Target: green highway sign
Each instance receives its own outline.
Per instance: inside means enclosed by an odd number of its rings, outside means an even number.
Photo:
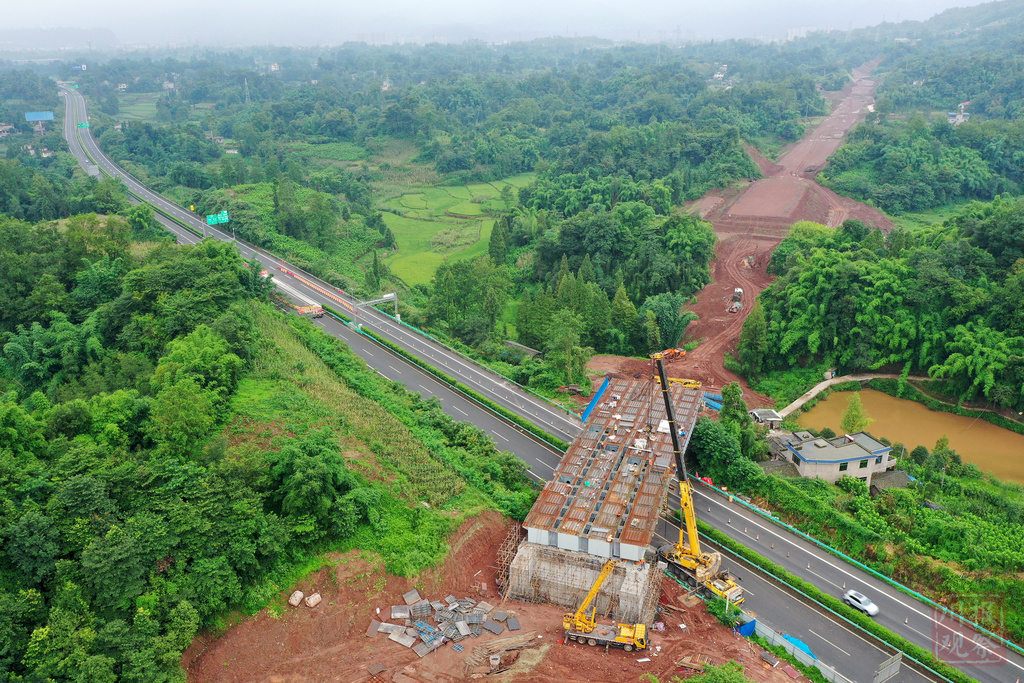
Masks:
[[[207,215],[206,218],[208,225],[213,225],[224,224],[229,222],[229,217],[227,211],[223,211],[217,214]]]
[[[89,122],[81,122],[77,124],[78,128],[88,128],[89,126]]]

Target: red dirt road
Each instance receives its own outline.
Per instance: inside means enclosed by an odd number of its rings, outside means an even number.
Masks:
[[[712,191],[687,208],[712,223],[719,241],[712,269],[712,282],[697,295],[696,303],[688,308],[700,317],[689,325],[682,342],[701,340],[697,348],[682,359],[668,364],[669,375],[701,380],[707,388],[718,388],[737,380],[744,386],[746,401],[753,407],[770,406],[768,397],[754,393],[739,377],[724,368],[724,354],[736,355],[736,344],[754,298],[772,282],[766,271],[771,254],[796,221],[814,221],[834,228],[850,217],[885,230],[893,226],[883,213],[818,185],[812,177],[825,165],[829,156],[840,146],[847,131],[867,116],[878,83],[870,76],[879,59],[852,70],[854,79],[839,96],[833,96],[833,113],[784,153],[777,163],[765,158],[752,148],[747,149],[765,177],[752,183],[738,183],[727,189]],[[633,374],[636,362],[603,355],[594,359],[588,369]],[[740,313],[727,313],[735,287],[744,289]]]

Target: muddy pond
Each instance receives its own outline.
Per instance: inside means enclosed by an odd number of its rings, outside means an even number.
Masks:
[[[859,392],[866,414],[875,421],[865,430],[873,435],[905,444],[908,452],[918,445],[923,445],[931,449],[944,433],[949,439],[950,445],[966,461],[975,463],[984,471],[990,472],[1000,479],[1024,483],[1024,436],[996,426],[984,420],[964,417],[949,413],[932,411],[917,402],[896,398],[875,390],[866,389]],[[835,392],[799,417],[799,424],[816,429],[830,428],[838,434],[842,415],[853,392]]]

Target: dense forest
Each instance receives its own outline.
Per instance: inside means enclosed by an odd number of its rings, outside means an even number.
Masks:
[[[0,445],[2,506],[0,677],[10,680],[80,681],[181,680],[180,655],[200,627],[212,624],[228,609],[260,610],[278,590],[276,583],[325,549],[355,547],[380,551],[390,572],[407,576],[437,561],[445,551],[444,537],[467,511],[494,506],[521,518],[534,500],[521,463],[472,426],[453,422],[433,399],[427,401],[377,377],[344,347],[301,318],[285,318],[263,302],[269,284],[227,244],[207,240],[192,248],[135,240],[133,218],[86,214],[55,224],[3,219],[5,284],[13,306],[4,308],[2,354],[0,358]],[[382,430],[393,434],[386,444],[378,440]],[[431,509],[410,504],[428,500]]]
[[[762,293],[745,324],[739,345],[739,358],[745,370],[753,375],[789,368],[817,358],[835,366],[843,373],[897,366],[906,374],[931,374],[963,400],[981,399],[1003,407],[1024,410],[1024,230],[1024,200],[999,199],[991,203],[971,203],[939,227],[911,231],[895,230],[888,237],[849,220],[837,231],[815,224],[797,224],[773,255],[769,268],[780,278]]]

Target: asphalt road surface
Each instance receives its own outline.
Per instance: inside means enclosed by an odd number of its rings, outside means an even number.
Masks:
[[[496,403],[525,417],[551,434],[569,442],[580,432],[581,422],[578,416],[539,398],[513,383],[370,307],[360,307],[355,317],[360,324],[396,344],[415,356],[438,368]],[[197,233],[236,243],[243,257],[259,259],[276,278],[287,279],[289,284],[313,300],[336,308],[357,305],[358,301],[336,288],[263,250],[236,239],[232,231],[209,225],[197,215],[184,209],[149,189],[119,167],[97,147],[89,128],[78,128],[76,124],[88,120],[85,99],[77,90],[63,89],[66,104],[65,133],[73,153],[86,170],[98,165],[106,173],[122,181],[130,192],[153,206],[160,212],[192,227]],[[163,224],[175,234],[182,243],[194,244],[202,238],[172,221],[162,220]],[[280,269],[299,276],[304,282]]]
[[[739,542],[761,553],[825,592],[840,597],[846,586],[865,593],[881,607],[877,622],[932,652],[935,641],[950,633],[934,619],[931,608],[739,506],[714,493],[695,486],[695,502],[700,517]],[[890,655],[870,639],[827,612],[802,602],[757,570],[727,558],[722,564],[740,578],[747,597],[744,606],[778,631],[802,639],[822,661],[854,681],[868,683],[879,663]],[[315,320],[326,332],[341,339],[381,375],[426,396],[436,396],[448,414],[475,425],[493,437],[498,447],[516,453],[530,468],[530,475],[541,484],[549,479],[562,454],[333,317]],[[359,322],[556,436],[570,441],[581,427],[577,416],[568,416],[512,384],[371,309],[362,309]],[[84,98],[76,91],[65,89],[66,111],[64,131],[72,152],[87,171],[99,175],[99,168],[122,181],[132,193],[158,208],[157,218],[183,243],[194,244],[202,238],[162,215],[161,211],[218,239],[233,240],[232,234],[205,225],[198,218],[151,191],[123,171],[98,149],[87,128],[77,128],[77,123],[86,120]],[[331,286],[263,251],[237,241],[243,257],[257,257],[273,274],[310,300],[336,305],[306,283],[330,290]],[[988,665],[957,665],[963,672],[984,683],[1012,683],[1024,674],[1024,658],[990,646],[983,654],[995,663]],[[676,542],[679,527],[667,517],[661,521],[656,542]],[[912,683],[930,679],[905,666],[893,681]],[[278,266],[300,275],[302,281],[279,270]],[[669,505],[679,505],[676,493]],[[966,631],[969,642],[974,632]]]

